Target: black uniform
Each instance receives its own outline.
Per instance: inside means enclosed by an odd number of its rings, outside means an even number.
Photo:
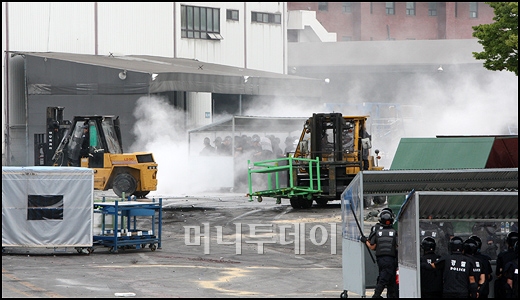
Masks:
[[[84,131],[81,138],[82,138],[82,142],[81,146],[80,155],[82,157],[88,157],[89,155],[89,151],[90,139],[89,132],[88,130],[84,130]]]
[[[473,266],[474,264],[473,270],[475,281],[477,284],[477,286],[480,281],[480,278],[483,273],[482,268],[482,262],[473,255],[464,254],[464,255],[473,260]],[[479,297],[480,299],[480,294]]]
[[[506,280],[506,285],[507,283],[507,279],[513,280],[512,281],[512,287],[508,286],[506,287],[505,296],[507,298],[513,298],[518,299],[518,257],[512,261],[508,262],[504,268],[504,277]]]
[[[495,298],[505,298],[506,296],[505,291],[507,290],[506,281],[503,275],[503,271],[505,270],[505,265],[509,262],[514,260],[517,256],[513,248],[511,247],[504,251],[498,254],[496,262],[496,272],[497,278],[495,281],[495,288],[494,292],[495,294]]]
[[[387,296],[390,298],[396,298],[397,294],[396,273],[398,265],[397,262],[397,233],[395,229],[393,229],[391,225],[386,225],[382,226],[376,226],[375,231],[369,240],[372,245],[376,244],[376,256],[379,272],[376,287],[374,293],[374,297],[380,297],[386,285],[387,291]]]
[[[441,268],[443,271],[443,298],[467,298],[470,296],[469,277],[472,276],[476,277],[474,271],[474,260],[460,252],[456,252],[445,256],[435,263],[436,268]]]
[[[478,260],[481,264],[481,271],[485,276],[485,281],[479,288],[479,298],[488,298],[489,294],[489,284],[492,279],[492,267],[490,262],[491,258],[487,255],[477,252],[478,253],[474,254],[474,258]]]
[[[441,298],[443,291],[443,274],[441,269],[431,267],[431,264],[436,262],[442,257],[433,252],[429,252],[424,254],[420,259],[421,269],[420,268],[421,280],[421,298]]]

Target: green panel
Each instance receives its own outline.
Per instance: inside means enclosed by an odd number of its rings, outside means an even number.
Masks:
[[[94,147],[98,147],[97,143],[98,141],[96,126],[95,125],[91,125],[89,129],[90,142],[90,146]]]
[[[444,138],[402,138],[400,142],[390,168],[390,170],[425,170],[448,169],[464,169],[469,168],[484,169],[493,145],[494,137],[450,137]]]
[[[387,199],[388,206],[393,212],[395,216],[397,216],[402,204],[403,204],[405,199],[406,199],[406,195],[391,195],[393,196],[388,196]]]

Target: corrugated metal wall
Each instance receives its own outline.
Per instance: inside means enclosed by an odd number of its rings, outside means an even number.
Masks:
[[[197,59],[202,61],[283,73],[284,17],[283,2],[164,2],[154,3],[132,2],[119,3],[91,2],[68,3],[46,2],[41,3],[12,2],[8,4],[9,18],[9,51],[62,52],[95,54],[96,40],[95,32],[96,18],[96,6],[98,27],[97,40],[98,54],[150,55],[174,57],[174,47],[177,42],[177,57]],[[222,40],[186,39],[180,37],[180,17],[174,18],[174,12],[179,15],[181,5],[219,8]],[[278,13],[282,15],[282,24],[251,23],[251,11],[270,13]],[[226,9],[239,10],[239,21],[232,21],[226,19]]]
[[[99,26],[98,35],[98,40],[99,44],[98,51],[99,55],[107,55],[110,53],[126,55],[136,54],[161,56],[170,57],[174,57],[174,44],[173,35],[174,29],[173,6],[174,2],[156,2],[152,3],[144,2],[98,2],[98,22]]]
[[[9,32],[9,50],[18,51],[26,51],[45,52],[49,51],[58,52],[66,52],[88,54],[94,54],[94,32],[94,3],[82,2],[65,2],[61,3],[53,2],[8,2],[9,22],[7,26]],[[4,18],[4,9],[2,12]]]

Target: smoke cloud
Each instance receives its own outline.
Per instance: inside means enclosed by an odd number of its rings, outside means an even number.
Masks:
[[[162,195],[181,195],[189,193],[198,193],[202,191],[197,187],[201,185],[193,175],[188,159],[188,150],[186,137],[186,133],[179,130],[182,126],[181,120],[184,120],[183,113],[177,110],[162,98],[153,96],[149,97],[145,96],[138,99],[134,113],[136,120],[132,133],[136,135],[136,140],[133,145],[129,148],[129,152],[140,151],[145,151],[153,153],[155,159],[158,164],[158,189],[155,193]]]
[[[372,153],[378,148],[382,157],[379,165],[389,169],[401,137],[434,137],[438,135],[456,136],[475,135],[500,135],[517,134],[518,118],[518,78],[511,72],[490,72],[485,78],[479,75],[454,77],[449,80],[449,84],[440,84],[429,75],[416,75],[412,82],[404,82],[396,87],[396,104],[418,108],[400,120],[402,128],[390,138],[377,135],[372,132]],[[137,138],[135,143],[130,147],[131,151],[151,151],[159,165],[158,176],[158,190],[150,196],[173,195],[179,196],[190,195],[202,195],[218,185],[220,180],[233,170],[232,157],[206,158],[195,158],[189,147],[196,147],[196,154],[203,146],[202,137],[188,144],[188,134],[184,131],[180,131],[185,118],[184,112],[174,109],[163,97],[143,97],[138,100],[134,115],[137,121],[132,132]],[[273,102],[264,103],[245,111],[243,115],[283,117],[309,117],[318,112],[332,112],[325,102],[297,105],[292,101],[280,98]],[[355,104],[370,103],[369,99],[356,95],[362,91],[354,85],[345,98],[345,104]],[[347,112],[339,111],[346,115],[352,115],[360,113],[352,111]],[[247,167],[244,163],[244,171],[241,176],[247,176]],[[214,121],[223,116],[214,116]],[[245,189],[237,192],[246,193]],[[368,127],[369,131],[377,129]]]

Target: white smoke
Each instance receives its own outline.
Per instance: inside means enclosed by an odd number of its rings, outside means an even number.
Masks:
[[[192,176],[195,172],[187,159],[188,155],[188,147],[186,133],[182,128],[182,121],[185,117],[183,112],[177,110],[166,101],[165,98],[154,96],[145,96],[138,99],[134,113],[136,120],[132,133],[136,135],[136,140],[129,149],[131,152],[138,151],[145,151],[153,153],[155,161],[158,163],[158,186],[157,191],[150,194],[171,195],[197,194],[203,190],[203,183],[197,181],[196,176]]]
[[[510,135],[509,126],[518,126],[518,79],[512,72],[489,72],[489,76],[484,77],[472,76],[454,77],[447,86],[438,84],[428,76],[418,75],[414,77],[413,90],[409,90],[410,82],[405,82],[395,87],[400,105],[412,105],[420,108],[410,121],[403,120],[403,130],[391,139],[380,139],[373,133],[372,144],[372,155],[377,148],[383,158],[377,164],[389,168],[401,137],[434,137],[438,135]],[[232,172],[232,157],[222,157],[218,159],[190,158],[189,147],[198,147],[197,151],[203,148],[202,138],[200,144],[192,140],[192,146],[188,145],[188,136],[183,126],[186,117],[185,112],[176,110],[163,97],[142,97],[137,102],[134,115],[137,120],[133,132],[137,138],[135,143],[130,147],[130,151],[151,151],[159,165],[158,174],[158,189],[155,195],[193,195],[207,193],[209,186],[215,186],[219,179],[230,175],[226,172]],[[243,115],[283,117],[309,117],[318,112],[330,112],[325,105],[326,102],[297,103],[293,100],[280,98],[269,102],[258,101],[258,105],[245,111]],[[356,100],[355,104],[369,103],[368,99],[355,95],[360,90],[353,86],[347,98]],[[353,111],[337,111],[347,115],[358,115]],[[222,116],[214,116],[214,121],[218,119]],[[215,173],[207,170],[220,170]],[[285,137],[280,137],[283,143]],[[244,173],[247,168],[244,164]],[[223,174],[215,176],[210,174]]]

